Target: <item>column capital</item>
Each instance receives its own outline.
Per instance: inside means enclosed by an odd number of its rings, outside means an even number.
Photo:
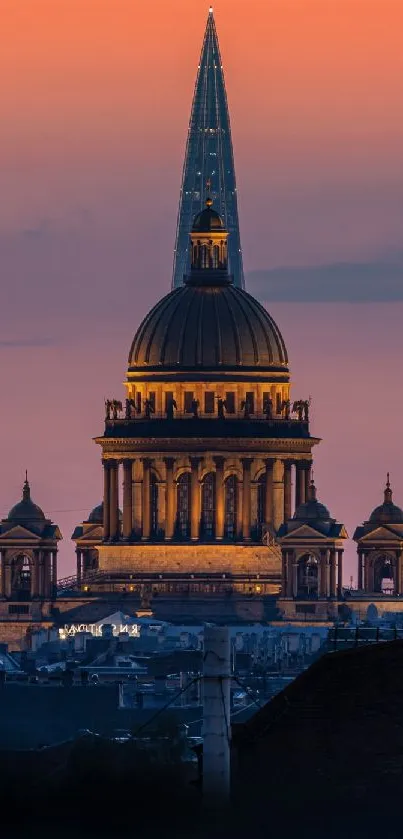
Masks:
[[[134,459],[125,457],[122,461],[124,467],[128,468],[129,467],[133,465]]]
[[[213,460],[215,464],[216,468],[222,468],[224,467],[225,457],[220,455],[216,456],[213,456]]]
[[[151,466],[153,462],[154,459],[149,457],[142,457],[140,459],[144,467],[145,466]]]
[[[199,465],[203,459],[201,456],[189,456],[189,461],[192,469],[197,469]]]
[[[175,458],[171,456],[168,456],[163,458],[164,463],[167,468],[173,468],[175,463],[176,458]]]
[[[251,467],[252,462],[253,458],[251,457],[243,457],[242,459],[241,457],[241,462],[244,469],[250,469]]]
[[[116,467],[118,463],[118,461],[114,458],[108,458],[102,460],[103,467],[106,469],[111,469]]]

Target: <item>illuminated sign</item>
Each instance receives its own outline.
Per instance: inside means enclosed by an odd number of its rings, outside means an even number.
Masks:
[[[69,637],[73,637],[78,633],[88,633],[96,637],[102,637],[102,631],[104,624],[65,624],[64,627],[59,629],[59,634],[62,639]],[[115,637],[122,633],[126,633],[131,637],[140,637],[140,626],[136,624],[113,624],[108,623],[104,625],[111,627],[113,635]]]

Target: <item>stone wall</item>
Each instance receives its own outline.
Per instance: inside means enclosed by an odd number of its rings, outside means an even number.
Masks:
[[[99,569],[111,573],[177,573],[189,574],[194,573],[226,573],[230,574],[271,575],[277,580],[281,574],[281,558],[268,547],[261,545],[232,545],[211,543],[207,544],[142,544],[134,545],[108,544],[99,546]]]

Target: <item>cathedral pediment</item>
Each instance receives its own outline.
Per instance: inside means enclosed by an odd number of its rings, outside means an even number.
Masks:
[[[289,532],[285,535],[281,537],[281,542],[287,541],[287,540],[291,541],[303,539],[304,540],[317,539],[328,540],[329,536],[322,533],[309,525],[304,524]]]
[[[360,538],[360,542],[371,541],[369,542],[377,541],[381,542],[394,540],[397,542],[403,541],[403,531],[399,533],[394,529],[387,527],[381,526],[367,533]]]
[[[0,541],[16,541],[20,540],[23,541],[30,540],[41,541],[41,536],[34,532],[21,525],[16,525],[0,535]]]

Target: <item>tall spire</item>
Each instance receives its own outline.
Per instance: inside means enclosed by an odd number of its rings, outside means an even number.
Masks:
[[[384,503],[391,503],[392,501],[392,490],[390,484],[390,474],[388,471],[387,476],[386,486],[384,492]]]
[[[207,197],[211,197],[218,212],[222,217],[229,234],[228,247],[229,271],[233,276],[235,285],[244,288],[244,281],[239,229],[235,173],[228,106],[221,58],[212,7],[210,7],[198,69],[189,126],[182,180],[176,236],[172,287],[181,286],[189,267],[189,236],[194,216],[203,209]]]
[[[27,470],[26,469],[25,480],[23,487],[23,500],[25,501],[29,501],[30,499],[30,486],[28,480]]]

